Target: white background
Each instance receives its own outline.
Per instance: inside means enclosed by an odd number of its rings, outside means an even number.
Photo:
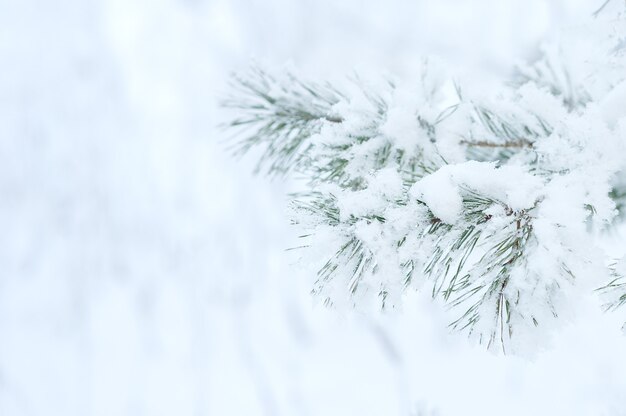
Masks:
[[[314,305],[300,271],[290,267],[284,249],[294,244],[284,209],[288,183],[253,176],[254,157],[232,160],[226,150],[225,133],[216,127],[224,118],[216,105],[230,71],[244,68],[252,57],[279,66],[291,61],[309,76],[337,77],[356,69],[410,77],[423,54],[438,54],[452,64],[483,77],[504,76],[515,61],[535,57],[540,40],[554,35],[559,26],[589,19],[598,2],[524,0],[437,1],[225,0],[0,0],[0,415],[323,415],[626,415],[626,342],[617,317],[601,315],[589,304],[532,359],[496,356],[469,345],[462,336],[448,334],[437,308],[421,296],[409,296],[403,311],[384,316],[337,315]]]

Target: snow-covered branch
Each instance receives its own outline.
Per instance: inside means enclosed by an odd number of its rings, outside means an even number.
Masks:
[[[555,47],[546,47],[543,59],[521,70],[515,82],[505,84],[494,94],[477,93],[459,83],[438,63],[426,60],[416,82],[408,83],[388,79],[364,81],[358,78],[335,84],[306,82],[291,72],[279,77],[257,67],[233,78],[234,92],[224,105],[237,111],[229,126],[243,128],[237,148],[241,153],[257,145],[265,147],[261,162],[269,173],[295,172],[307,179],[308,191],[293,196],[293,223],[306,230],[303,244],[312,259],[320,255],[313,292],[328,305],[363,307],[371,305],[388,308],[400,305],[403,291],[428,289],[434,298],[447,304],[452,314],[450,327],[465,331],[485,345],[509,351],[518,349],[517,338],[527,342],[575,310],[576,297],[607,282],[612,271],[605,266],[604,255],[590,241],[589,230],[611,225],[623,197],[617,175],[624,169],[625,130],[619,118],[600,104],[626,79],[624,55],[615,49],[615,39],[598,30],[601,39],[587,55],[555,54]],[[622,288],[624,284],[618,277],[605,288]],[[604,46],[602,61],[596,48]]]

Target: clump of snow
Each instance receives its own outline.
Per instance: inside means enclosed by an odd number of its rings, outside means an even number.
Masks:
[[[418,147],[424,147],[429,139],[426,132],[420,127],[417,114],[411,110],[417,105],[407,105],[400,100],[400,103],[396,102],[394,106],[388,110],[386,121],[380,126],[380,132],[385,136],[390,138],[399,149],[410,152],[414,151]]]
[[[427,176],[418,182],[411,188],[410,195],[414,198],[423,201],[430,209],[434,216],[449,224],[455,223],[463,212],[463,203],[458,186],[452,179],[450,170],[451,166],[444,166],[436,172]]]
[[[485,162],[469,161],[461,164],[444,166],[434,173],[427,176],[415,184],[410,191],[412,197],[420,200],[426,203],[436,217],[449,224],[455,223],[460,217],[463,211],[463,193],[467,190],[471,190],[505,204],[512,210],[520,210],[532,207],[538,198],[543,184],[543,180],[526,172],[521,166],[509,165],[499,167],[493,162]]]
[[[620,120],[626,116],[626,81],[619,84],[606,95],[599,104],[602,110],[602,114],[609,125],[613,126]]]
[[[369,175],[367,181],[368,185],[365,189],[358,191],[352,191],[336,190],[337,204],[340,211],[340,217],[343,222],[351,217],[360,217],[383,212],[394,200],[402,198],[403,194],[403,187],[401,177],[395,169],[390,168],[386,168]]]

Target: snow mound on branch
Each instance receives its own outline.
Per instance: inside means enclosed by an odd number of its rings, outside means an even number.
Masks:
[[[454,224],[460,219],[463,211],[463,190],[473,191],[501,202],[514,211],[531,208],[539,197],[544,182],[539,178],[530,174],[520,166],[512,165],[498,167],[495,162],[485,162],[470,161],[460,164],[444,166],[437,171],[423,178],[410,189],[410,196],[425,203],[436,217],[448,224]]]
[[[600,103],[601,110],[605,119],[610,126],[614,126],[618,121],[626,116],[626,80],[618,85],[607,94]]]
[[[392,168],[385,168],[368,177],[368,188],[358,191],[349,191],[337,190],[337,201],[340,213],[340,220],[345,221],[351,217],[361,217],[375,214],[383,212],[389,206],[391,201],[402,198],[403,192],[403,187],[401,178],[397,171]]]

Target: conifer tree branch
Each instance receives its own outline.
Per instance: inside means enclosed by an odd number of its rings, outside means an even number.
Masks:
[[[232,79],[235,92],[223,105],[238,113],[227,126],[237,130],[243,138],[234,146],[239,154],[258,146],[265,148],[259,166],[272,175],[296,172],[307,179],[309,191],[292,196],[293,222],[307,231],[301,248],[312,246],[328,254],[321,261],[312,292],[330,306],[373,296],[382,308],[395,306],[403,290],[426,286],[433,297],[446,303],[455,317],[449,327],[467,332],[490,348],[501,348],[506,354],[513,335],[520,328],[531,329],[557,317],[563,304],[559,299],[590,261],[583,250],[570,244],[582,236],[561,238],[561,234],[576,233],[589,216],[574,210],[561,218],[559,198],[550,198],[550,192],[570,186],[585,188],[577,202],[605,220],[611,216],[609,198],[592,190],[596,185],[585,176],[595,161],[581,156],[596,125],[582,108],[589,98],[584,87],[570,81],[567,70],[551,57],[533,67],[524,81],[534,85],[514,88],[493,101],[478,102],[462,96],[457,85],[458,104],[436,99],[441,87],[424,73],[414,97],[408,100],[394,82],[366,85],[357,79],[346,88],[303,81],[291,74],[279,78],[257,67]],[[621,293],[608,309],[612,310],[626,303],[626,285],[620,275],[599,292]],[[622,196],[616,182],[611,196],[617,203]],[[601,126],[603,140],[614,140]],[[605,178],[617,172],[609,165]]]
[[[595,290],[601,295],[604,300],[603,307],[605,311],[614,311],[626,305],[626,277],[622,273],[624,268],[623,261],[614,263],[610,267],[612,280],[604,286]],[[622,266],[620,271],[618,271],[618,265]]]
[[[287,76],[287,80],[279,80],[258,66],[253,66],[244,74],[236,74],[232,76],[231,83],[234,93],[222,102],[223,107],[236,111],[238,115],[225,125],[226,127],[237,130],[244,138],[236,143],[234,147],[235,154],[240,155],[245,153],[255,146],[264,146],[265,150],[260,159],[257,170],[266,169],[267,173],[273,175],[284,174],[306,163],[306,151],[309,139],[319,132],[324,122],[341,123],[342,119],[332,113],[332,108],[340,99],[341,93],[331,86],[304,82],[292,76]]]

